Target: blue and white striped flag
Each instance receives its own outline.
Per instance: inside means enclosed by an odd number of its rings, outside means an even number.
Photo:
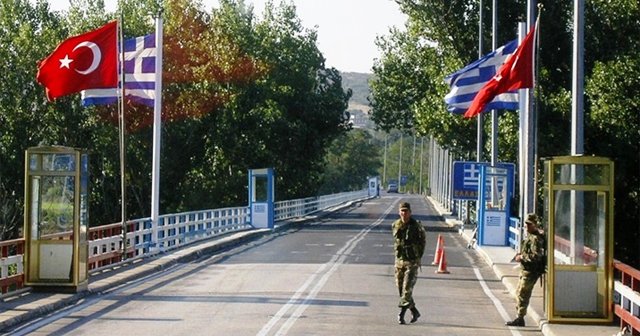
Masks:
[[[447,110],[453,113],[461,114],[466,112],[477,93],[496,73],[502,64],[506,61],[507,57],[517,49],[518,45],[518,41],[514,40],[486,55],[456,72],[445,77],[445,82],[450,86],[451,90],[445,97],[445,102],[447,105]],[[517,110],[519,106],[518,103],[518,93],[517,91],[500,94],[496,96],[492,102],[487,105],[487,109],[504,109]]]
[[[145,36],[124,40],[124,62],[125,84],[125,96],[132,100],[148,106],[153,107],[156,94],[155,91],[155,64],[157,52],[155,44],[155,35],[151,34]],[[106,105],[116,103],[120,93],[117,88],[111,88],[107,89],[94,89],[81,91],[82,102],[83,106],[97,105]]]

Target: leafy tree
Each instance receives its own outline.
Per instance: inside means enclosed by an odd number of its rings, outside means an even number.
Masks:
[[[349,129],[344,113],[351,92],[341,89],[341,78],[337,70],[324,68],[324,58],[316,47],[316,31],[303,29],[292,4],[282,3],[277,7],[269,2],[264,19],[258,19],[243,1],[224,0],[210,14],[203,11],[200,4],[187,0],[125,0],[118,3],[124,18],[123,31],[125,38],[153,33],[152,16],[164,7],[163,134],[161,160],[161,213],[165,213],[246,204],[246,176],[248,168],[275,167],[278,178],[278,198],[307,197],[319,189],[324,156],[330,143]],[[36,64],[53,50],[56,44],[70,36],[93,29],[120,15],[104,11],[104,0],[73,0],[69,12],[52,13],[46,2],[40,1],[33,5],[27,0],[0,0],[0,66],[6,74],[0,82],[0,160],[0,218],[4,219],[5,237],[14,236],[21,225],[23,182],[23,153],[26,148],[42,144],[57,144],[88,149],[91,154],[91,225],[120,221],[120,165],[116,106],[81,108],[77,94],[46,103],[43,88],[35,82]],[[152,125],[153,110],[127,102],[125,115],[126,127],[126,202],[128,218],[146,217],[149,213],[151,173]]]
[[[398,129],[433,135],[442,147],[453,150],[454,156],[469,156],[475,145],[475,124],[446,113],[443,98],[448,89],[440,82],[446,75],[477,59],[477,33],[478,1],[458,0],[446,2],[436,2],[425,0],[395,0],[409,17],[405,32],[392,31],[388,36],[379,38],[378,44],[384,55],[373,69],[376,79],[372,85],[372,104],[375,120],[382,129]],[[637,133],[635,122],[617,123],[618,119],[608,120],[616,110],[618,116],[637,119],[636,105],[622,97],[634,97],[633,85],[625,75],[628,71],[633,77],[637,57],[640,9],[637,1],[629,0],[605,1],[590,1],[585,7],[585,72],[588,85],[585,112],[589,121],[585,128],[585,146],[588,153],[605,156],[612,156],[623,175],[616,179],[616,223],[637,233],[639,228],[630,224],[637,222],[637,196],[640,186],[629,174],[638,175],[637,159],[624,161],[622,153],[638,153],[637,147],[628,147]],[[570,2],[545,2],[540,25],[539,68],[536,91],[536,105],[538,132],[538,157],[565,155],[569,152],[571,116],[571,73],[573,10]],[[500,4],[498,11],[498,46],[516,37],[516,22],[524,20],[526,0]],[[517,114],[506,111],[499,118],[499,161],[515,161],[517,150]],[[640,265],[637,241],[623,239],[616,244],[616,255],[627,255],[626,251],[633,250],[635,255],[627,258]],[[487,46],[491,27],[485,23],[483,33],[483,45]],[[611,84],[613,69],[621,75]],[[621,104],[610,104],[613,98],[621,98]],[[489,2],[485,2],[484,12],[490,11]],[[485,122],[484,133],[488,133],[489,123]],[[621,70],[623,65],[632,70]],[[620,134],[632,134],[631,138]],[[606,146],[601,140],[608,139]],[[605,72],[609,76],[605,82]]]
[[[267,102],[270,108],[275,108],[282,117],[275,119],[272,132],[265,140],[276,168],[277,179],[284,188],[278,189],[279,197],[288,198],[305,197],[309,189],[316,190],[320,183],[319,176],[323,166],[322,161],[327,147],[334,138],[344,133],[348,128],[348,121],[344,113],[351,93],[343,90],[339,72],[333,68],[328,69],[324,67],[324,58],[316,46],[317,34],[314,30],[304,30],[299,19],[295,15],[295,7],[290,4],[283,3],[275,10],[267,8],[264,19],[256,28],[261,47],[261,56],[269,68],[269,79],[259,89],[266,95],[262,101]]]
[[[610,61],[596,63],[591,77],[586,86],[587,94],[591,105],[588,123],[591,136],[586,146],[591,152],[610,157],[614,160],[615,178],[615,209],[616,213],[615,234],[617,258],[628,263],[638,262],[640,234],[636,220],[640,217],[640,160],[640,105],[635,97],[640,96],[640,54],[636,49],[629,54]]]
[[[44,92],[40,86],[35,83],[35,63],[54,47],[51,43],[66,33],[60,16],[49,12],[47,3],[40,1],[33,5],[27,0],[10,1],[2,0],[0,6],[0,70],[4,72],[0,84],[0,157],[1,164],[0,169],[0,205],[2,209],[3,224],[11,228],[21,227],[21,217],[16,217],[17,213],[22,213],[22,202],[16,202],[16,198],[22,198],[24,187],[24,152],[26,148],[43,144],[52,144],[61,141],[73,141],[82,137],[82,133],[70,133],[66,132],[70,124],[80,122],[79,116],[69,111],[69,105],[63,101],[52,104],[46,103]],[[5,229],[3,238],[15,238],[16,230]]]
[[[319,190],[319,194],[326,194],[354,190],[361,190],[367,183],[366,177],[378,176],[378,170],[382,165],[379,145],[368,131],[364,130],[354,129],[346,134],[335,139],[332,143],[325,158],[325,167],[321,177],[322,185]]]

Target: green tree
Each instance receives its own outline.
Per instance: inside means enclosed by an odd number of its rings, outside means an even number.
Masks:
[[[201,4],[188,0],[120,0],[125,38],[153,33],[152,15],[158,13],[160,3],[165,10],[162,135],[160,213],[167,213],[246,204],[247,169],[274,166],[278,179],[278,195],[279,199],[311,196],[318,190],[326,152],[333,139],[345,133],[349,127],[344,113],[351,92],[341,89],[341,78],[337,70],[324,68],[324,59],[317,47],[316,31],[303,28],[291,3],[269,4],[262,20],[255,17],[252,8],[242,1],[224,0],[210,14],[204,11]],[[70,36],[93,29],[120,15],[104,11],[104,0],[73,0],[69,12],[52,13],[44,0],[33,5],[27,0],[0,0],[0,67],[6,74],[0,82],[0,187],[0,216],[5,222],[5,238],[15,235],[22,222],[24,149],[41,144],[57,144],[88,149],[91,154],[91,225],[120,222],[120,168],[116,106],[81,108],[77,94],[46,103],[43,87],[35,82],[36,64],[53,50],[57,44]],[[128,102],[126,109],[126,149],[127,218],[137,218],[149,216],[153,110]]]
[[[27,0],[10,1],[0,0],[0,69],[4,73],[0,82],[0,162],[0,188],[4,189],[0,194],[0,203],[4,225],[15,229],[5,231],[4,238],[14,238],[18,231],[14,230],[22,225],[22,216],[15,217],[15,213],[22,213],[22,199],[24,187],[24,151],[29,147],[45,144],[70,143],[74,145],[81,145],[86,134],[83,130],[76,132],[68,132],[74,125],[83,124],[87,117],[64,100],[47,104],[43,88],[35,83],[35,64],[56,46],[53,42],[68,34],[61,16],[50,12],[46,2],[38,1],[34,6]]]
[[[405,32],[392,31],[388,36],[380,38],[378,44],[383,54],[374,70],[378,82],[372,85],[372,104],[376,121],[382,129],[414,130],[420,134],[432,134],[442,147],[451,149],[454,156],[470,157],[475,147],[475,119],[471,122],[447,114],[443,100],[447,89],[441,82],[445,75],[454,72],[477,58],[477,39],[478,1],[458,0],[446,2],[436,2],[425,0],[396,0],[409,18]],[[634,97],[634,83],[630,84],[626,72],[633,78],[639,43],[639,29],[640,5],[635,0],[590,1],[585,7],[585,74],[587,81],[585,140],[586,153],[612,157],[623,175],[616,176],[616,225],[634,232],[637,238],[638,226],[630,223],[637,222],[637,195],[640,188],[634,177],[638,175],[638,159],[628,160],[622,153],[638,153],[637,147],[629,146],[636,141],[637,127],[635,122],[618,123],[618,119],[608,120],[613,114],[637,120],[637,106],[627,99],[621,99],[619,104],[611,104],[614,98]],[[573,9],[570,2],[544,2],[539,31],[540,39],[536,97],[538,157],[566,155],[570,150],[572,45]],[[526,1],[522,0],[498,5],[498,46],[516,37],[516,22],[525,20]],[[512,112],[503,112],[499,121],[499,161],[516,161],[517,149],[518,115]],[[624,238],[616,244],[616,256],[628,256],[627,251],[635,251],[626,259],[640,265],[640,253],[637,249],[637,241]],[[491,23],[484,22],[483,45],[489,46]],[[489,133],[490,123],[485,122],[485,134]],[[489,2],[485,2],[484,12],[489,13]]]
[[[591,77],[586,86],[586,91],[589,98],[591,112],[587,122],[591,135],[586,146],[592,152],[611,157],[614,161],[615,167],[615,204],[616,220],[614,228],[617,258],[624,262],[631,263],[638,262],[632,256],[640,257],[640,248],[637,243],[640,239],[640,230],[638,230],[637,220],[640,216],[640,154],[640,104],[636,99],[640,94],[640,54],[636,49],[627,55],[621,56],[614,60],[596,63]]]
[[[319,190],[319,194],[327,194],[353,190],[362,190],[367,184],[367,177],[378,176],[378,170],[382,165],[380,151],[380,146],[369,132],[365,130],[354,129],[346,134],[334,139],[325,158],[325,166],[321,178],[322,184]]]

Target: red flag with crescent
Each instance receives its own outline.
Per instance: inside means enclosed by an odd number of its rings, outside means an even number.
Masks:
[[[78,92],[85,89],[108,88],[117,87],[118,81],[117,58],[117,21],[113,21],[97,29],[83,34],[71,37],[59,44],[57,48],[46,58],[39,62],[36,80],[45,87],[48,100],[52,101],[59,97]]]

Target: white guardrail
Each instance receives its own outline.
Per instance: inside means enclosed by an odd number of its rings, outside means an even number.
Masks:
[[[251,229],[250,220],[250,210],[248,206],[196,211],[159,216],[158,225],[154,230],[150,217],[126,221],[127,232],[123,234],[122,223],[114,223],[90,228],[88,234],[88,262],[91,274],[115,266],[122,263],[124,235],[127,241],[126,262],[174,249],[200,240],[209,239],[222,234]],[[362,200],[369,198],[368,189],[364,190],[276,202],[274,206],[274,220],[277,222],[310,215],[320,211],[325,211],[345,203]],[[24,238],[0,242],[0,295],[22,288],[24,281]],[[51,239],[70,239],[71,232],[55,234]],[[151,241],[155,229],[156,242]]]
[[[128,255],[134,258],[141,258],[153,253],[168,251],[184,245],[226,233],[250,229],[250,210],[248,206],[187,212],[160,216],[157,231],[157,250],[152,241],[153,230],[150,217],[127,221],[127,225],[130,229],[126,234],[128,250]],[[361,200],[369,197],[368,190],[364,190],[275,202],[274,207],[274,218],[276,222],[309,215],[347,202]],[[102,234],[97,230],[103,230],[111,228],[118,229],[122,227],[121,222],[91,229],[89,233],[94,236],[89,238],[89,262],[96,260],[104,260],[114,256],[119,256],[122,249],[122,235],[119,231],[117,234]],[[103,266],[93,267],[92,272],[108,267],[113,267],[115,263],[108,263]]]

